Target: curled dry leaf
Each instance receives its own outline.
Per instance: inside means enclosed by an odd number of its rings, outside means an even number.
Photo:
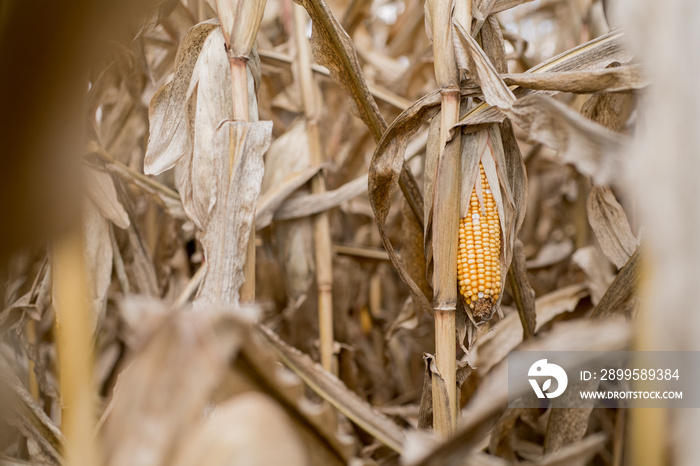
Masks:
[[[492,8],[491,6],[490,12],[492,15],[515,7],[519,5],[533,1],[534,0],[494,0]],[[481,4],[486,4],[488,1],[482,1]]]
[[[604,69],[612,63],[627,63],[633,58],[623,42],[623,34],[617,30],[609,33],[566,51],[530,69],[526,73],[542,73]],[[459,126],[465,126],[464,131],[473,131],[479,129],[484,123],[502,122],[505,116],[487,103],[483,103],[470,111],[460,119]],[[524,89],[514,89],[513,92],[519,97],[543,91],[531,91]],[[492,77],[487,79],[501,79]]]
[[[482,91],[487,102],[491,105],[502,109],[506,109],[510,107],[516,99],[512,92],[500,77],[494,65],[476,41],[469,33],[467,33],[459,22],[453,20],[452,25],[456,35],[459,40],[454,41],[462,47],[457,46],[458,54],[464,57],[463,59],[471,64],[470,69],[480,85]]]
[[[529,339],[534,338],[536,323],[535,292],[531,287],[527,278],[524,249],[522,243],[517,238],[514,245],[512,265],[508,272],[508,282],[510,289],[510,293],[515,302],[523,329],[523,339]]]
[[[616,174],[620,172],[622,150],[627,142],[625,138],[585,118],[575,111],[550,97],[539,95],[532,95],[520,99],[514,104],[509,113],[512,119],[534,139],[558,151],[563,160],[575,166],[580,173],[590,176],[596,183],[609,184],[617,181]]]
[[[420,128],[424,122],[433,117],[438,112],[440,101],[439,91],[434,91],[421,99],[400,115],[385,132],[375,150],[370,164],[368,184],[369,200],[375,215],[375,219],[385,248],[389,254],[392,263],[403,281],[408,285],[414,299],[418,305],[427,312],[433,313],[432,305],[405,269],[392,244],[386,233],[385,227],[391,204],[392,195],[398,187],[400,175],[404,160],[404,155],[410,139]],[[426,253],[426,261],[430,263],[430,257]]]
[[[638,286],[641,266],[640,250],[639,246],[635,252],[621,269],[591,314],[591,319],[598,319],[607,318],[614,315],[625,315],[629,313],[630,304],[634,299],[634,293]]]
[[[497,0],[476,0],[472,5],[472,15],[474,24],[470,32],[474,37],[480,30],[484,23],[491,14],[497,3],[504,3]]]
[[[184,156],[191,153],[193,141],[193,128],[189,106],[189,102],[198,80],[196,66],[201,50],[209,35],[218,27],[215,21],[208,21],[191,28],[184,37],[178,49],[175,65],[175,74],[172,81],[164,86],[154,95],[149,107],[149,116],[150,130],[148,144],[144,162],[144,174],[155,175],[171,168]]]
[[[319,167],[308,167],[302,170],[290,173],[280,182],[280,184],[261,195],[256,213],[256,231],[269,226],[281,206],[286,205],[285,201],[289,199],[290,195],[307,183],[311,178],[319,172]],[[297,196],[291,199],[298,200]],[[264,171],[268,174],[268,168]],[[280,215],[279,219],[284,218]],[[298,215],[301,217],[307,215]],[[267,158],[269,160],[269,152]],[[366,188],[361,191],[366,191]],[[272,144],[270,149],[272,151]]]

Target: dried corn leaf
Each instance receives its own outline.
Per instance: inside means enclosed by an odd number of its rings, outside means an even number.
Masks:
[[[631,90],[637,90],[645,88],[648,84],[641,65],[628,65],[603,69],[598,69],[582,71],[566,71],[538,73],[503,74],[502,78],[507,85],[514,85],[527,89],[579,93],[583,94],[599,92],[615,92]]]
[[[335,377],[321,368],[318,364],[313,362],[308,356],[285,344],[271,331],[265,327],[257,326],[257,331],[290,369],[294,372],[312,389],[320,396],[334,406],[343,414],[382,443],[393,450],[401,453],[405,439],[405,434],[401,428],[351,391]]]
[[[621,137],[594,123],[559,102],[544,95],[534,95],[522,97],[516,101],[514,95],[498,74],[488,58],[475,41],[461,27],[458,23],[453,23],[470,59],[474,64],[485,98],[489,105],[500,109],[533,138],[559,152],[565,162],[574,164],[581,173],[591,176],[599,183],[609,183],[619,171],[620,165],[619,155],[624,143]]]
[[[293,197],[284,202],[276,212],[274,216],[274,220],[287,220],[307,217],[319,213],[335,208],[346,202],[359,196],[367,192],[367,176],[363,175],[333,190],[315,194],[306,194]]]
[[[213,171],[215,185],[214,189],[215,197],[200,240],[204,249],[207,263],[202,285],[198,292],[196,300],[200,302],[221,302],[238,303],[240,287],[244,280],[243,268],[245,264],[247,247],[264,170],[263,155],[269,146],[272,128],[272,122],[237,122],[227,121],[218,127],[215,134],[213,152],[217,154],[227,154],[230,146],[235,148],[234,160],[229,161],[228,157],[218,157],[218,165]]]
[[[491,14],[495,14],[513,8],[522,4],[527,3],[534,0],[495,0],[494,4],[490,10]]]
[[[62,433],[53,423],[26,388],[23,383],[15,374],[12,368],[0,354],[0,389],[2,393],[0,409],[2,409],[4,421],[17,427],[22,434],[35,443],[39,451],[37,456],[54,465],[63,464],[61,453],[64,447],[64,439]]]
[[[319,167],[309,167],[301,171],[296,171],[288,174],[277,186],[261,195],[256,212],[256,231],[264,228],[270,224],[277,211],[288,199],[292,193],[301,187],[319,172]],[[366,191],[363,183],[362,192]],[[299,201],[298,196],[292,199]],[[284,218],[282,213],[279,218]],[[307,215],[299,215],[300,217]]]
[[[522,243],[516,239],[514,246],[512,264],[508,272],[508,282],[510,289],[510,293],[515,302],[523,329],[523,340],[534,338],[536,323],[535,292],[531,287],[527,278],[524,249]]]
[[[470,68],[480,86],[486,100],[491,106],[503,109],[510,108],[516,99],[512,92],[500,77],[492,62],[471,35],[465,31],[461,24],[453,19],[452,26],[458,40],[455,41],[458,46],[458,54],[464,58],[461,59],[471,64]]]
[[[408,286],[416,303],[427,312],[432,313],[433,309],[425,296],[407,272],[396,253],[390,240],[386,234],[385,225],[391,205],[392,196],[399,184],[400,172],[404,162],[404,155],[410,139],[419,129],[426,122],[437,114],[441,100],[439,91],[434,91],[415,103],[401,114],[391,125],[384,134],[374,152],[370,166],[368,187],[370,203],[374,212],[377,225],[384,245],[394,266],[402,279]],[[433,254],[426,251],[426,260],[429,265]],[[432,172],[426,167],[426,173]],[[431,223],[426,220],[426,227]]]
[[[613,276],[609,262],[597,248],[593,246],[586,246],[577,250],[572,257],[572,261],[583,270],[587,278],[586,282],[591,295],[591,300],[595,306],[597,305],[613,280]]]
[[[629,313],[629,306],[634,298],[634,293],[638,286],[641,265],[640,255],[641,257],[640,249],[638,248],[630,258],[628,262],[622,267],[610,286],[605,293],[591,315],[591,319],[600,319],[620,314],[625,315]]]
[[[197,25],[188,31],[178,49],[176,60],[176,69],[173,81],[162,88],[154,95],[149,108],[149,116],[150,128],[148,145],[144,163],[144,173],[153,175],[158,174],[173,167],[182,157],[191,151],[193,140],[193,128],[183,116],[187,114],[188,103],[198,81],[198,73],[196,67],[201,50],[210,34],[219,26],[215,21],[208,21]]]
[[[288,196],[318,172],[318,167],[310,167],[309,146],[305,120],[300,119],[285,133],[272,142],[265,158],[265,172],[262,182],[263,194],[258,204],[256,215],[256,230],[273,221],[273,216]],[[299,305],[307,294],[312,281],[315,267],[314,261],[312,224],[310,218],[301,218],[297,221],[277,222],[273,228],[277,256],[285,274],[285,284],[289,302],[293,308]],[[293,199],[297,199],[303,195],[299,193]]]
[[[638,246],[638,242],[631,230],[626,214],[609,187],[596,185],[592,188],[588,198],[587,207],[588,219],[602,249],[608,259],[619,269],[625,265]]]
[[[622,149],[627,142],[624,138],[587,119],[558,101],[544,95],[531,95],[518,100],[511,109],[510,117],[534,139],[558,151],[564,162],[573,164],[580,173],[592,177],[596,183],[607,184],[617,181],[616,176],[620,169]]]
[[[207,37],[197,62],[196,71],[198,79],[195,96],[192,101],[196,103],[194,122],[193,149],[190,157],[184,158],[178,166],[178,186],[185,210],[198,228],[203,229],[211,212],[213,204],[222,194],[217,177],[221,170],[229,166],[222,166],[222,160],[227,158],[228,151],[227,146],[216,146],[217,134],[222,120],[232,119],[232,105],[229,62],[225,52],[224,38],[221,29],[215,29]]]
[[[179,220],[187,220],[187,218],[179,194],[175,191],[151,179],[123,164],[117,161],[113,160],[106,165],[107,170],[125,180],[136,185],[152,196],[155,201],[164,208],[167,213],[172,217]]]
[[[526,73],[541,73],[604,69],[612,63],[626,63],[631,60],[631,55],[624,45],[622,32],[614,31],[566,51],[530,69]],[[472,110],[461,118],[459,125],[466,126],[465,131],[469,131],[469,127],[473,127],[472,131],[487,123],[502,122],[505,116],[499,113],[498,110],[485,103]],[[514,89],[518,97],[539,92]],[[491,77],[490,79],[500,80],[500,77]]]
[[[486,20],[498,2],[498,0],[475,0],[472,5],[472,11],[471,11],[474,23],[470,32],[474,35],[478,34]]]
[[[83,236],[86,273],[89,278],[89,295],[91,310],[91,329],[94,333],[97,326],[104,318],[107,304],[107,293],[111,283],[113,259],[113,253],[109,222],[92,202],[88,201],[84,203],[83,218]]]
[[[130,224],[129,218],[121,203],[118,198],[114,183],[110,174],[102,171],[96,170],[91,168],[87,168],[85,183],[87,195],[92,202],[99,210],[103,217],[109,220],[121,229],[126,229]]]

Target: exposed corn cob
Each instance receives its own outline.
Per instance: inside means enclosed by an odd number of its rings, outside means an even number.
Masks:
[[[474,319],[477,323],[488,319],[491,315],[493,306],[497,301],[501,290],[500,261],[501,234],[500,221],[496,204],[482,165],[480,161],[480,178],[472,191],[467,216],[460,220],[458,258],[457,266],[459,289],[467,304],[471,308]]]

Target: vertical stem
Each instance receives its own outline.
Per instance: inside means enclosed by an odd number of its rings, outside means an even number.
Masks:
[[[324,212],[315,216],[313,220],[319,319],[319,334],[321,363],[324,369],[333,373],[338,372],[333,357],[333,322],[332,289],[333,282],[332,273],[332,246],[328,214]],[[317,167],[323,163],[323,156],[318,123],[320,106],[316,96],[318,91],[311,68],[311,58],[310,47],[306,34],[307,15],[302,6],[294,5],[295,36],[297,47],[297,66],[305,117],[311,164]],[[326,189],[323,173],[319,172],[311,181],[311,189],[314,194],[323,193]]]
[[[459,198],[460,171],[459,144],[451,144],[449,152],[445,147],[449,130],[458,121],[460,96],[459,91],[443,90],[442,97],[441,123],[439,137],[441,150],[438,161],[438,175],[435,192],[433,234],[434,240],[434,303],[435,309],[436,365],[445,388],[440,390],[438,378],[433,377],[433,398],[434,430],[444,436],[451,434],[456,427],[457,411],[455,321],[456,305],[458,297],[457,292],[456,266],[457,262],[457,243],[459,223],[459,202],[454,201]]]
[[[56,328],[60,378],[62,414],[62,429],[66,439],[66,464],[73,466],[92,466],[100,464],[93,443],[93,430],[95,423],[93,408],[94,396],[92,374],[91,316],[89,306],[81,233],[78,228],[56,245],[54,260],[54,288],[56,315]]]
[[[437,83],[441,90],[441,105],[439,139],[439,150],[433,202],[433,244],[434,270],[433,277],[436,348],[435,361],[440,377],[433,377],[433,430],[444,436],[448,436],[455,430],[458,410],[456,372],[455,316],[458,296],[456,272],[459,223],[461,156],[460,133],[456,133],[452,142],[447,146],[449,132],[458,120],[460,105],[459,76],[452,43],[452,0],[426,0],[432,23],[434,64]],[[471,0],[456,3],[454,13],[456,19],[469,29],[471,18]]]
[[[233,108],[233,119],[236,121],[249,121],[248,81],[247,70],[247,58],[243,57],[229,57],[231,73],[231,77]],[[255,262],[256,258],[255,241],[255,219],[253,219],[247,250],[244,272],[245,280],[240,289],[240,296],[241,302],[251,302],[255,300]],[[230,176],[234,166],[235,147],[230,145],[229,152],[229,162]],[[230,138],[231,142],[235,139]]]
[[[229,57],[231,73],[233,105],[233,119],[237,121],[249,121],[248,85],[247,78],[247,58],[241,57]]]

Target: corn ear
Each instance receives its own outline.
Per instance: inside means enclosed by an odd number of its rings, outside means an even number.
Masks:
[[[501,238],[500,220],[494,197],[484,171],[483,164],[479,162],[480,174],[471,193],[467,215],[460,220],[458,257],[457,261],[459,290],[471,310],[476,321],[490,317],[492,308],[500,296],[501,284],[500,264]]]
[[[512,245],[515,235],[514,215],[515,210],[506,172],[503,146],[498,125],[494,125],[489,128],[463,136],[462,167],[462,182],[457,266],[458,286],[467,314],[474,325],[478,326],[489,320],[500,307],[507,272],[512,256]]]

